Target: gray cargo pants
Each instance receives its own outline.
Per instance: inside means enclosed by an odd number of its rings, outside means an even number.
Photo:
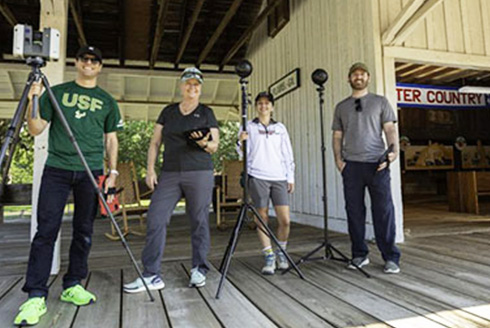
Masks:
[[[210,247],[209,212],[209,206],[211,202],[214,183],[213,170],[201,171],[162,172],[155,190],[152,196],[147,218],[147,228],[146,243],[142,255],[142,260],[144,267],[143,276],[160,275],[161,263],[166,241],[167,226],[170,222],[171,217],[177,203],[184,196],[186,200],[186,212],[191,221],[192,263],[192,267],[197,267],[204,274],[210,269],[206,258]]]

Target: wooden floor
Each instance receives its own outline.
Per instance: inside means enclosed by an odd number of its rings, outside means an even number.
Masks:
[[[199,289],[188,288],[190,249],[189,226],[183,216],[176,216],[170,225],[165,258],[163,265],[163,277],[167,287],[161,292],[153,292],[157,300],[151,304],[146,294],[128,295],[121,292],[123,282],[130,282],[136,275],[120,243],[108,241],[102,234],[109,229],[106,221],[97,221],[90,262],[91,273],[84,284],[99,297],[96,304],[80,308],[58,301],[63,276],[52,276],[47,312],[38,327],[279,327],[401,327],[407,328],[456,327],[490,327],[490,221],[479,218],[481,222],[466,232],[465,222],[454,220],[449,223],[453,225],[444,235],[435,225],[425,222],[426,228],[417,228],[415,211],[412,217],[411,233],[402,247],[402,273],[398,275],[386,275],[382,273],[382,262],[374,244],[370,244],[372,262],[366,269],[373,277],[369,279],[356,272],[347,270],[343,263],[332,261],[309,262],[300,266],[307,280],[300,280],[295,274],[263,276],[259,273],[262,262],[255,233],[247,228],[243,230],[221,298],[216,301],[215,296],[219,275],[216,270],[228,241],[230,230],[222,232],[212,228],[212,245],[210,257],[213,268],[209,273],[206,287]],[[21,292],[29,249],[29,223],[24,221],[0,225],[0,327],[10,327],[19,305],[25,300],[25,294]],[[289,250],[296,259],[316,246],[322,237],[322,231],[309,227],[292,224]],[[64,222],[62,233],[62,273],[66,267],[71,228],[69,222]],[[348,255],[349,243],[347,236],[332,233],[331,243]],[[144,240],[140,237],[130,236],[129,241],[136,256],[139,260]],[[454,232],[458,221],[459,235]]]

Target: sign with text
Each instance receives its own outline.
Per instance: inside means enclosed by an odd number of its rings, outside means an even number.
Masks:
[[[280,98],[287,94],[300,87],[300,70],[301,69],[297,68],[292,71],[274,83],[270,86],[268,91],[273,95],[275,100]]]
[[[450,109],[465,109],[490,108],[489,96],[484,94],[468,93],[462,93],[458,92],[459,87],[446,87],[422,85],[413,84],[397,83],[397,103],[399,107],[439,108]]]

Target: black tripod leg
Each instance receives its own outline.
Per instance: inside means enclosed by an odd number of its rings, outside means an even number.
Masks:
[[[305,262],[314,254],[320,250],[326,245],[324,241],[323,243],[302,257],[297,261],[296,260],[296,265],[298,265],[298,266]],[[293,267],[290,267],[285,270],[283,270],[282,274],[285,274],[289,272],[292,268]]]
[[[12,159],[13,152],[15,151],[15,139],[19,132],[24,118],[27,106],[28,100],[28,95],[32,85],[34,81],[34,75],[30,74],[26,83],[16,110],[6,134],[5,139],[0,151],[0,166],[2,169],[2,183],[5,184],[8,173]],[[10,148],[8,162],[5,166],[3,165],[5,157],[9,148]]]
[[[289,255],[279,244],[279,242],[276,237],[268,226],[258,212],[254,207],[248,204],[247,205],[248,209],[250,209],[254,215],[258,220],[261,224],[263,228],[267,231],[267,235],[272,239],[274,243],[278,248],[285,256],[290,264],[295,270],[302,279],[304,279],[304,275],[303,274],[299,268]]]
[[[236,245],[238,241],[238,236],[236,238],[236,242],[234,242],[235,238],[235,235],[238,235],[242,227],[240,223],[240,222],[244,221],[239,219],[242,217],[244,210],[246,213],[246,208],[242,205],[239,212],[237,219],[238,218],[233,229],[233,231],[230,237],[228,245],[219,267],[219,272],[223,273],[223,266],[229,254],[233,254],[235,250]],[[233,243],[234,247],[232,248]]]
[[[232,256],[235,250],[239,235],[241,227],[243,226],[243,222],[245,217],[247,213],[247,209],[245,204],[243,204],[240,211],[233,233],[230,240],[230,243],[221,264],[220,268],[221,276],[216,295],[216,299],[219,299],[221,290],[224,282],[226,278],[227,274],[231,261]]]
[[[58,103],[46,77],[42,73],[41,78],[48,94],[50,101],[58,116],[62,124],[84,167],[86,172],[90,179],[93,186],[97,192],[98,196],[102,203],[112,222],[133,265],[143,283],[151,301],[155,301],[151,293],[139,267],[125,238],[109,208],[101,190],[100,190],[96,181],[76,140],[66,119]]]
[[[370,278],[371,277],[369,273],[368,273],[363,269],[354,263],[341,252],[336,248],[332,245],[329,245],[329,249],[333,250],[336,253],[342,257],[345,262],[347,262],[352,265],[358,270],[362,273],[368,278]]]

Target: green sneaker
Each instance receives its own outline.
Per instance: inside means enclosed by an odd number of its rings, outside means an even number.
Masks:
[[[65,302],[71,303],[77,306],[82,306],[91,304],[96,302],[96,296],[84,289],[85,288],[78,284],[74,286],[66,289],[62,293],[60,299]]]
[[[14,325],[18,326],[22,326],[35,325],[39,323],[40,317],[46,313],[47,309],[44,297],[34,297],[30,298],[19,307],[19,312],[14,320]]]

